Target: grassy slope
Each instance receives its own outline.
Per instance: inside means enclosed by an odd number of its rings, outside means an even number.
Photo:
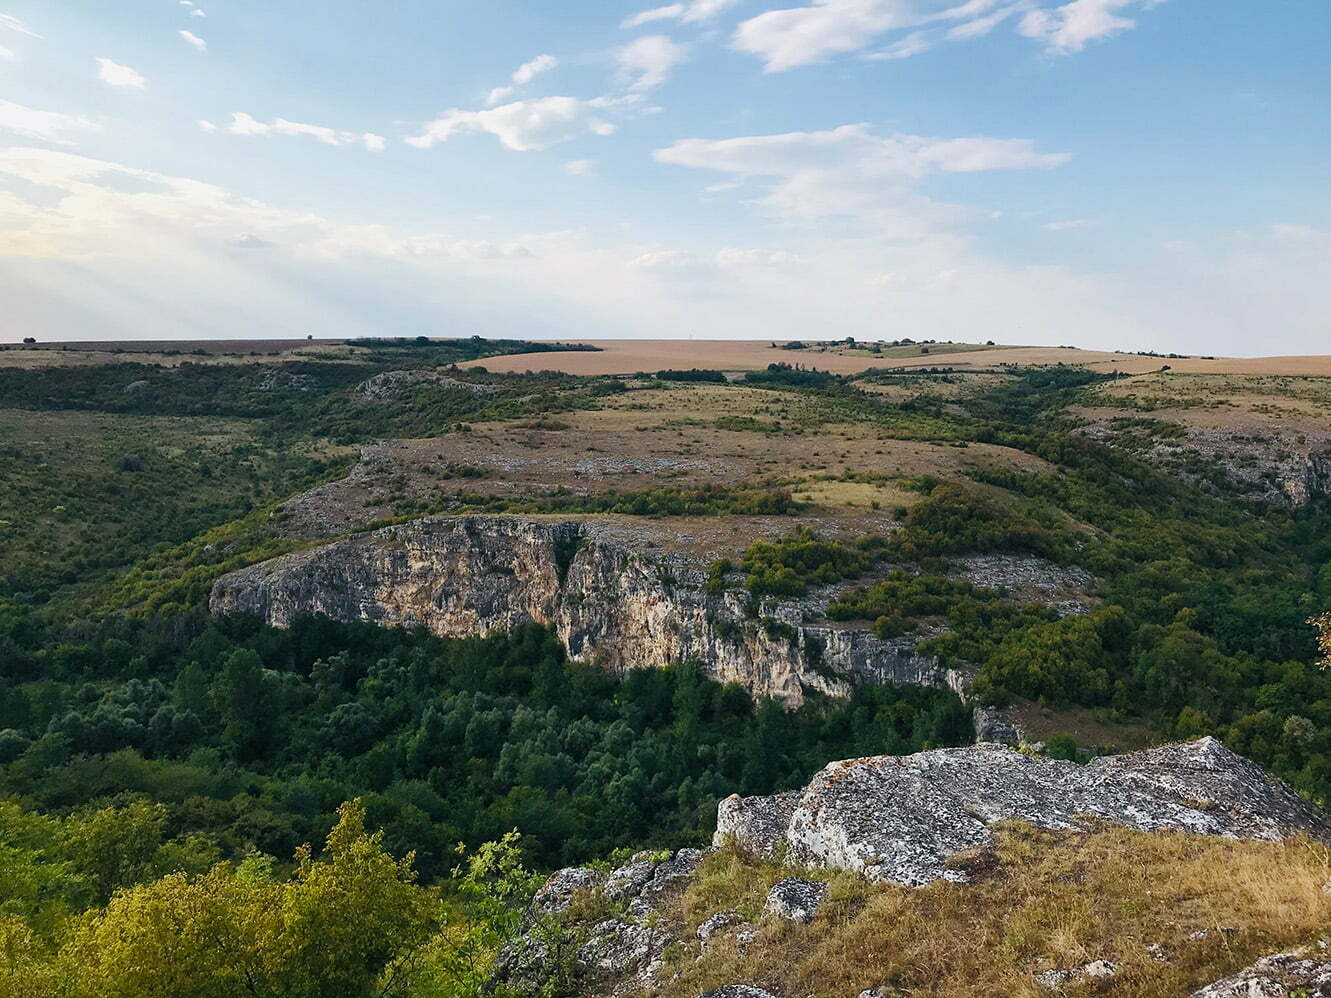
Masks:
[[[1246,965],[1260,955],[1310,940],[1331,920],[1331,896],[1322,890],[1331,861],[1326,848],[1303,841],[1281,844],[1230,841],[1180,834],[1152,834],[1107,828],[1086,833],[1053,833],[1014,823],[1001,829],[993,849],[972,854],[957,864],[972,877],[969,885],[938,882],[921,890],[870,884],[851,874],[798,870],[752,861],[727,850],[707,858],[702,876],[665,916],[691,940],[698,924],[715,912],[733,909],[758,923],[757,935],[743,953],[731,938],[714,937],[701,959],[693,942],[676,949],[659,998],[688,998],[731,982],[755,982],[779,994],[839,998],[878,986],[887,994],[971,998],[1047,995],[1034,981],[1034,973],[1106,959],[1118,965],[1113,995],[1175,998]],[[761,916],[767,891],[776,880],[795,874],[831,881],[829,899],[808,927]],[[1091,984],[1069,985],[1068,995],[1094,994]],[[1146,947],[1161,946],[1169,958],[1158,961]]]

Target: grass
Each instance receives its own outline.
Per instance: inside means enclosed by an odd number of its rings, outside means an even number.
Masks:
[[[35,591],[60,588],[63,599],[106,579],[163,545],[178,544],[284,497],[337,467],[346,452],[315,442],[283,447],[273,447],[250,421],[214,418],[0,410],[0,586]]]
[[[1041,970],[1078,967],[1103,958],[1118,965],[1113,995],[1172,998],[1232,973],[1262,955],[1312,940],[1331,920],[1331,896],[1321,890],[1331,868],[1327,847],[1300,840],[1279,844],[1101,828],[1079,833],[1046,831],[1011,822],[998,828],[993,847],[958,859],[971,884],[938,883],[919,889],[871,884],[849,873],[800,870],[722,850],[706,859],[702,874],[682,899],[662,915],[688,938],[661,975],[656,998],[689,998],[729,983],[752,982],[781,995],[840,998],[877,986],[890,995],[984,998],[1045,995],[1033,978]],[[779,878],[798,874],[830,882],[828,900],[808,927],[761,917],[767,889]],[[723,932],[699,956],[692,932],[708,915],[734,909],[757,925],[756,937],[743,950]],[[1092,984],[1069,984],[1068,995],[1095,994]],[[1167,960],[1157,960],[1148,947],[1160,947]]]

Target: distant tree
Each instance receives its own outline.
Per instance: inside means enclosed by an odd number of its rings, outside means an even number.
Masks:
[[[1325,670],[1331,663],[1331,612],[1324,612],[1309,619],[1308,623],[1312,625],[1317,631],[1317,643],[1320,656],[1318,663],[1319,667]]]
[[[35,337],[28,336],[23,338],[23,344],[35,344],[36,342]]]

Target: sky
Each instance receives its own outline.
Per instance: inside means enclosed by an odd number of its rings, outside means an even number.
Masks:
[[[491,1],[0,0],[0,341],[404,335],[580,338],[941,339],[1244,355],[1331,353],[1331,3],[1323,0],[691,0],[654,7],[629,0]]]

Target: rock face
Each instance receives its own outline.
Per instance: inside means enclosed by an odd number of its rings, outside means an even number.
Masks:
[[[1086,817],[1140,830],[1181,831],[1234,838],[1278,840],[1300,833],[1331,842],[1331,831],[1318,813],[1290,788],[1209,737],[1197,741],[1096,760],[1089,765],[1036,758],[994,744],[928,751],[905,757],[873,757],[832,763],[819,772],[803,791],[766,798],[728,798],[719,804],[716,843],[732,838],[749,851],[769,856],[784,844],[797,862],[857,871],[874,880],[917,886],[939,879],[962,881],[965,875],[949,867],[949,858],[991,841],[990,824],[1013,818],[1051,829],[1076,829]]]
[[[377,374],[358,385],[356,390],[363,399],[374,402],[389,402],[422,385],[429,385],[455,390],[476,396],[490,396],[496,394],[496,389],[491,385],[469,383],[429,370],[398,370]]]
[[[1191,998],[1297,998],[1331,998],[1331,954],[1327,951],[1325,942],[1318,946],[1277,954],[1263,958],[1237,974],[1196,991]]]
[[[706,593],[704,571],[646,554],[600,523],[493,516],[428,517],[242,569],[217,581],[209,605],[215,614],[253,614],[280,628],[302,615],[322,614],[341,621],[369,621],[388,626],[423,627],[440,636],[477,635],[531,623],[554,628],[573,659],[589,661],[619,672],[698,660],[717,681],[741,683],[755,695],[798,707],[809,689],[842,696],[861,683],[911,684],[964,689],[966,677],[916,653],[910,640],[883,640],[866,631],[803,622],[808,608],[798,600],[764,606],[763,613],[777,623],[769,627],[747,617],[742,593]]]

